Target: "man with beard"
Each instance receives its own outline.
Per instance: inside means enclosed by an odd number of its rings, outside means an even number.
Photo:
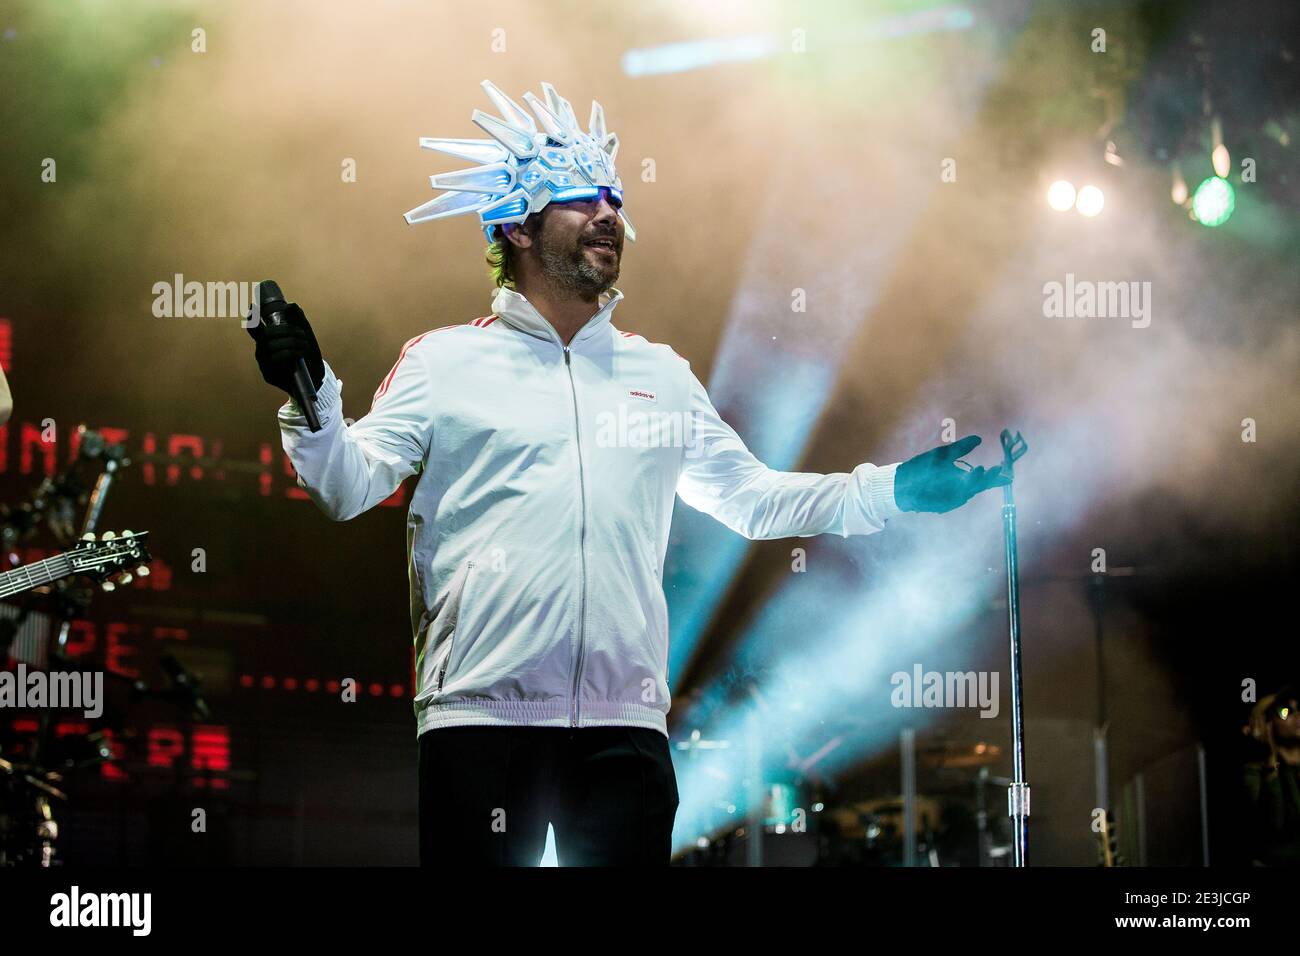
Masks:
[[[749,538],[874,533],[901,511],[947,511],[1005,480],[996,469],[961,469],[956,461],[980,442],[975,435],[897,465],[859,464],[850,474],[783,473],[766,468],[719,416],[688,363],[670,348],[611,325],[624,240],[635,239],[613,163],[619,143],[594,102],[587,132],[579,127],[570,104],[544,83],[545,102],[526,93],[533,115],[485,80],[483,86],[502,116],[474,112],[473,119],[492,139],[424,139],[421,144],[480,164],[431,178],[445,193],[405,215],[413,223],[469,212],[480,215],[498,288],[489,315],[411,338],[376,392],[369,415],[345,427],[336,379],[299,307],[290,305],[284,325],[252,327],[263,377],[292,395],[295,362],[305,360],[316,388],[320,431],[312,432],[294,401],[279,411],[284,446],[311,498],[334,520],[347,520],[389,497],[404,478],[419,474],[406,523],[417,685],[421,862],[536,865],[551,823],[561,864],[666,864],[678,795],[668,744],[668,624],[662,572],[675,496]]]

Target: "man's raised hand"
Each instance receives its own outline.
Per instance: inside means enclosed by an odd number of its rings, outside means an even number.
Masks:
[[[319,388],[324,378],[324,365],[321,350],[311,327],[304,314],[297,304],[293,303],[284,308],[284,321],[275,326],[263,320],[245,327],[256,344],[255,358],[265,381],[294,397],[294,373],[298,359],[304,360],[314,387]]]

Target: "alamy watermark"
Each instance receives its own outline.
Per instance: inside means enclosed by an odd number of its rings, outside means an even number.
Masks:
[[[259,282],[235,281],[208,281],[186,280],[183,274],[176,273],[171,282],[161,281],[154,283],[151,290],[154,296],[152,314],[159,318],[240,318],[244,327],[254,327],[258,321],[256,313],[251,320],[247,318],[256,303],[255,289]]]
[[[980,708],[981,718],[996,718],[999,711],[999,672],[947,672],[925,671],[920,663],[914,665],[911,673],[899,671],[892,675],[890,681],[894,688],[891,694],[891,705],[897,708]]]
[[[1064,283],[1052,281],[1043,285],[1043,315],[1048,318],[1129,318],[1133,328],[1148,328],[1152,317],[1151,281],[1099,282],[1087,280],[1076,280],[1073,273],[1067,273]]]
[[[151,931],[151,912],[152,894],[148,892],[83,892],[78,885],[72,885],[68,892],[55,893],[50,897],[51,910],[49,920],[52,927],[74,928],[81,927],[97,928],[110,927],[130,928],[134,936],[149,936]]]
[[[702,454],[696,423],[696,413],[688,411],[665,411],[637,408],[621,402],[615,411],[602,411],[596,414],[596,444],[603,448],[683,448],[688,459]],[[654,393],[632,388],[628,394],[633,397],[650,396],[649,401],[654,401]]]
[[[70,672],[34,670],[28,671],[26,664],[19,662],[16,671],[0,671],[0,708],[17,708],[82,709],[84,718],[96,719],[103,713],[103,694],[104,672],[76,671]]]

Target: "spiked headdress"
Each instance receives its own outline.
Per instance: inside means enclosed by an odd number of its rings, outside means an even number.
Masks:
[[[629,239],[635,241],[635,231],[622,208],[622,185],[613,166],[619,143],[617,135],[606,131],[603,109],[594,99],[586,133],[579,126],[572,107],[550,83],[542,82],[545,104],[529,91],[523,95],[537,119],[486,79],[481,84],[502,118],[474,109],[471,120],[493,138],[487,139],[420,138],[420,146],[475,162],[476,167],[430,176],[432,187],[447,191],[403,215],[410,224],[468,213],[478,213],[489,243],[495,226],[521,222],[550,203],[594,198],[602,187],[608,188]]]

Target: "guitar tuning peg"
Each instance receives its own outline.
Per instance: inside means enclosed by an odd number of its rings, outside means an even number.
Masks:
[[[110,581],[104,581],[101,585],[102,590],[106,592],[110,592],[115,590],[116,586]]]
[[[123,531],[122,536],[125,538],[134,538],[134,532],[128,529]]]
[[[118,583],[125,585],[129,584],[133,580],[133,576],[128,572],[120,575]]]
[[[136,571],[136,575],[141,578],[148,577],[150,573],[150,569],[146,566],[139,566]]]
[[[95,536],[93,532],[87,532],[81,536],[80,540],[85,541],[94,541],[96,540]]]
[[[116,533],[112,531],[105,531],[101,536],[101,540],[106,541],[112,540],[116,538]]]

